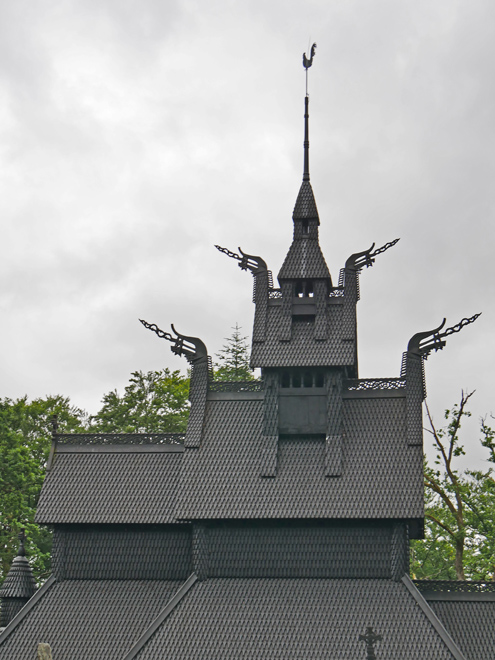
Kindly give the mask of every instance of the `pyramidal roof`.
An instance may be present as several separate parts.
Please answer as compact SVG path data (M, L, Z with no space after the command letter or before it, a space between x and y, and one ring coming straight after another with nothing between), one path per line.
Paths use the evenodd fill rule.
M315 219L319 222L319 217L312 187L309 181L303 180L299 192L293 212L293 220L306 220Z
M0 598L16 598L29 599L35 592L37 588L31 567L25 555L24 542L24 535L21 533L19 537L21 541L17 556L13 560L11 567L0 589Z
M319 224L319 216L313 191L309 178L302 182L293 212L294 232L293 241L278 275L279 280L323 279L331 281L331 276L319 244L318 228Z
M286 279L294 280L307 279L322 279L331 280L330 273L318 242L318 240L298 239L295 238L291 246L278 275L279 281Z

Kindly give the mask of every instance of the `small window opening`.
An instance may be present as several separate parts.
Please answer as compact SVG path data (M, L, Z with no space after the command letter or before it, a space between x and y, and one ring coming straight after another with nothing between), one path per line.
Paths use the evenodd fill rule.
M313 377L311 372L305 372L303 378L303 387L308 388L312 388L313 386Z
M290 373L288 372L284 372L282 373L281 386L283 388L289 388L291 383Z
M294 315L292 318L294 322L296 322L300 324L305 324L309 326L314 325L315 321L315 315Z
M302 233L305 235L309 234L309 221L307 220L303 220L302 223Z
M314 289L312 281L297 281L295 287L295 293L296 297L303 298L307 297L314 298Z
M323 388L325 384L325 373L320 370L306 368L305 370L301 369L288 369L281 372L280 379L281 388L287 389L290 388Z

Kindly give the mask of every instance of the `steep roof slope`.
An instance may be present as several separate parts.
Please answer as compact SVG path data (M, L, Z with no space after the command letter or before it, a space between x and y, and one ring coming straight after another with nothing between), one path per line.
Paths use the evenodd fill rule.
M195 584L140 652L135 656L137 660L155 660L160 657L181 660L197 658L209 659L284 660L291 658L329 660L365 657L364 643L358 639L370 625L383 638L376 646L378 659L387 660L452 660L454 656L419 606L402 583L385 580L269 579L234 579L224 578Z
M132 452L94 453L83 452L81 446L81 452L61 453L56 457L44 483L35 520L40 523L169 523L175 521L175 504L182 453L176 452L141 453L134 447Z
M121 660L177 590L181 583L176 581L140 580L67 580L59 583L55 582L19 623L0 646L0 659L23 660L35 658L38 643L43 642L50 644L55 660Z
M328 330L328 338L315 342L314 337L314 324L304 321L292 320L291 340L287 342L280 342L280 328L282 321L282 308L278 306L269 306L267 312L267 329L265 342L253 342L251 357L251 366L256 367L283 367L344 366L353 365L355 360L355 342L343 340L343 305L335 304L327 308L326 319Z
M186 450L182 466L182 479L178 494L177 519L260 518L421 518L423 514L422 481L422 447L407 445L405 425L405 398L370 398L344 400L343 412L344 438L342 443L343 461L342 475L338 477L325 477L325 436L286 436L278 440L277 475L272 478L262 478L262 461L267 442L263 434L263 401L208 401L202 444L198 449Z
M467 658L472 658L476 660L493 660L495 656L495 601L476 602L448 601L430 601L429 605L441 621L459 647L463 651Z

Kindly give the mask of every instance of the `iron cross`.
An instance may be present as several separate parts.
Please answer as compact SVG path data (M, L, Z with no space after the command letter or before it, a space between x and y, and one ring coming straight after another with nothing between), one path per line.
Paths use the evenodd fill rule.
M359 641L364 641L366 645L367 656L367 660L376 660L374 649L374 644L377 642L382 640L382 636L374 633L372 627L368 626L364 635L359 635Z

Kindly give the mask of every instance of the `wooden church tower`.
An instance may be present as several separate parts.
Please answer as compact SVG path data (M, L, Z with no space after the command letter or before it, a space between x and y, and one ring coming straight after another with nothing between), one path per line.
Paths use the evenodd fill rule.
M0 637L0 660L34 660L38 642L50 644L54 660L259 660L367 660L481 660L495 657L495 593L462 591L451 585L415 585L408 576L409 538L422 538L424 517L423 485L422 404L425 394L424 357L445 345L445 337L475 319L468 319L444 332L443 327L411 337L397 378L359 379L356 322L360 270L397 241L351 255L334 284L318 241L320 221L309 175L309 96L305 97L304 175L293 212L294 237L275 284L263 258L219 248L253 276L255 308L251 360L262 373L261 380L229 383L213 381L206 346L199 338L161 331L155 324L143 324L171 343L174 353L185 356L191 365L190 416L186 434L89 435L55 434L48 472L39 503L36 521L54 528L53 575L6 625Z

